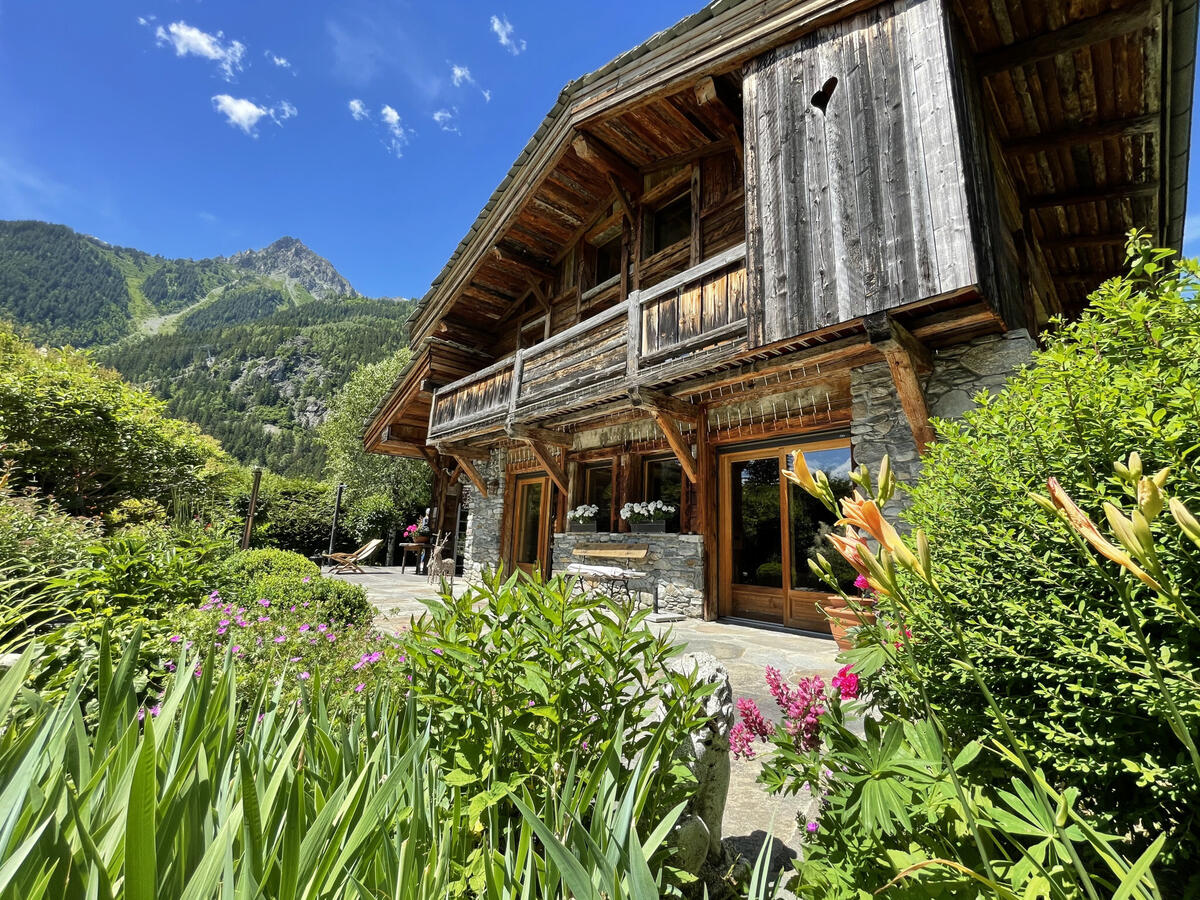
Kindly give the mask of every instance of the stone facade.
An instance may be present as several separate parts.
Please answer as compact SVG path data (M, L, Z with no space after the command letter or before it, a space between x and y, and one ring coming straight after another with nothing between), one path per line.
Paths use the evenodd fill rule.
M922 381L930 416L949 419L957 418L975 406L973 397L982 390L998 391L1015 369L1029 361L1035 345L1026 330L1020 329L1001 335L985 335L967 343L939 350L934 359L934 370ZM864 464L874 473L886 453L900 482L912 483L920 473L920 462L912 433L897 396L888 364L881 362L854 369L851 375L851 389L853 404L851 435L855 464Z
M493 450L490 461L475 466L488 487L488 497L483 497L470 481L464 478L463 496L468 504L467 532L463 554L464 562L464 578L469 581L476 579L484 569L495 569L501 558L501 531L504 505L506 452L501 449Z
M571 563L611 565L617 562L610 559L591 559L573 554L579 544L606 543L648 544L648 557L623 564L632 569L648 572L651 577L633 584L640 602L647 607L654 605L654 588L657 588L659 610L697 618L703 616L704 572L704 555L703 536L694 534L603 533L567 532L553 535L553 572L564 573Z

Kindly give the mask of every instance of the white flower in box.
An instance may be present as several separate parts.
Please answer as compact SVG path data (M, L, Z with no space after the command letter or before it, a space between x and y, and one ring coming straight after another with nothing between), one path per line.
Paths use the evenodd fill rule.
M596 505L583 504L569 511L567 517L571 521L585 522L594 521L600 508Z

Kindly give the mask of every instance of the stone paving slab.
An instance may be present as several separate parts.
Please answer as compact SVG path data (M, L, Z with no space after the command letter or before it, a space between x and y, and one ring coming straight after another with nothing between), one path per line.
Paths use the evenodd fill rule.
M675 623L650 625L657 632L669 631L690 652L708 652L721 661L729 671L734 697L753 697L766 716L778 718L777 709L764 680L764 668L769 665L778 668L789 681L817 674L828 681L837 670L837 648L832 640L747 625L686 619ZM762 765L759 760L734 760L723 828L727 842L753 862L769 829L774 828L773 858L780 867L801 845L798 818L802 811L810 818L812 802L805 792L794 796L770 797L756 780ZM336 576L364 586L371 601L379 610L377 625L388 630L399 630L426 610L420 599L437 596L438 589L423 576L400 572L398 567L367 567L364 574ZM459 597L467 585L460 577L453 582L454 595Z

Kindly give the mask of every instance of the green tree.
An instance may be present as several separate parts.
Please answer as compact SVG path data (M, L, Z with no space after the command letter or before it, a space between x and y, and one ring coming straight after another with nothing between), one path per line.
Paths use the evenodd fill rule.
M227 476L232 464L213 439L201 433L196 426L166 417L164 403L122 381L116 373L93 364L85 354L76 351L38 349L19 339L7 326L0 326L0 440L4 457L13 462L13 487L31 487L54 499L69 513L95 515L109 512L125 501L153 501L166 506L173 498L184 497L193 502L210 497Z
M430 470L426 462L365 452L362 437L365 423L411 359L411 350L404 348L385 360L360 366L332 402L331 414L319 428L319 436L327 455L327 474L330 480L347 484L347 498L351 506L360 504L379 509L378 498L383 498L392 511L395 525L405 518L414 517L429 504L431 484Z

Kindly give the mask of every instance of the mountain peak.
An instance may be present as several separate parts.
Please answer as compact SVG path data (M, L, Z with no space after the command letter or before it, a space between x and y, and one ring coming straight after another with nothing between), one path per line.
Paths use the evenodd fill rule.
M263 275L299 284L315 297L322 299L338 296L359 296L347 279L342 276L327 259L314 252L296 237L283 236L262 250L247 250L236 253L228 258L229 262L238 267Z

